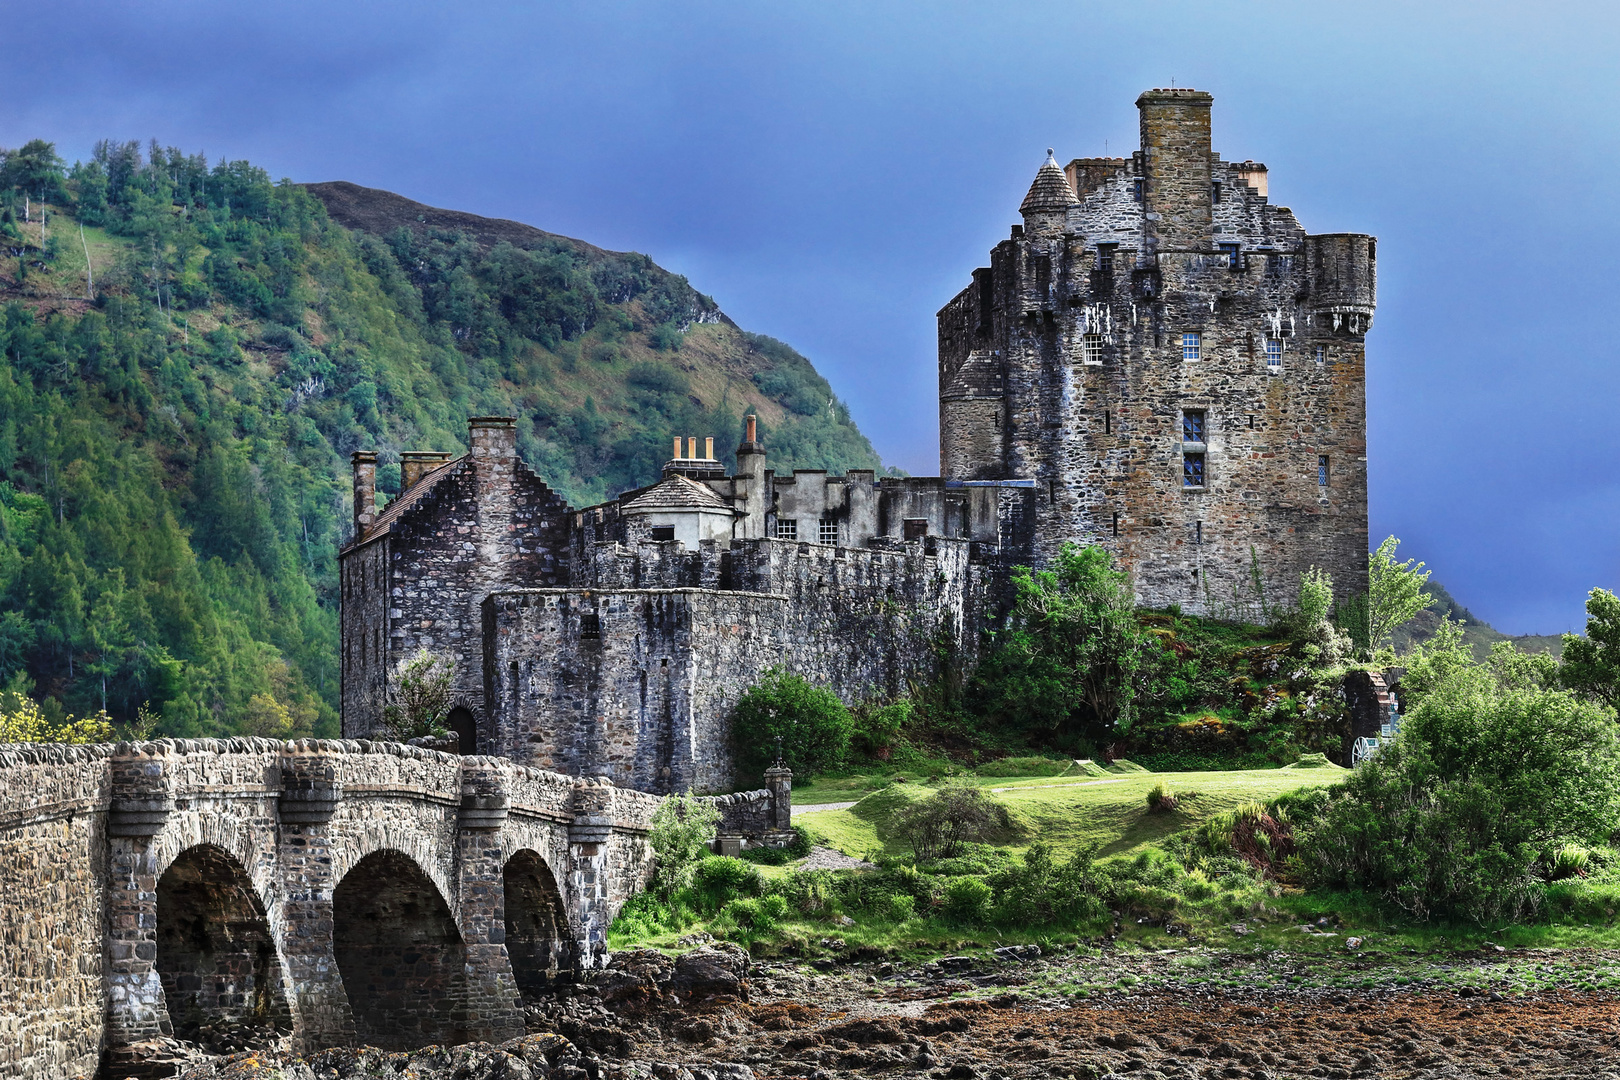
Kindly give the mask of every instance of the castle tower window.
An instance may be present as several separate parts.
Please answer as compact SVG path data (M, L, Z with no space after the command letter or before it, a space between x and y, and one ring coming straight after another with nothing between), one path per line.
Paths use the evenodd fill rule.
M838 541L838 523L835 517L822 517L819 522L818 531L818 542L825 544L831 544L836 545Z
M1243 258L1240 245L1236 243L1220 243L1220 249L1227 262L1228 269L1236 271L1243 269Z
M1202 545L1202 539L1203 535L1202 526L1202 521L1195 522L1195 545Z
M1205 444L1207 440L1207 413L1203 410L1187 410L1182 413L1182 442L1187 443Z
M1139 203L1143 201L1144 186L1144 182L1142 178L1136 178L1134 182L1133 193L1134 200Z
M903 536L905 540L910 541L922 539L928 535L928 520L924 519L905 519L903 523Z
M1182 333L1182 357L1184 361L1196 361L1201 359L1201 334L1196 332Z
M1103 363L1103 342L1102 335L1093 333L1084 334L1083 343L1083 359L1085 364L1099 365Z
M1103 415L1104 421L1104 434L1111 434L1111 410L1105 410Z
M1212 202L1217 204L1221 202L1222 186L1220 181L1212 182L1211 189Z
M775 536L777 539L794 541L798 540L798 523L796 519L777 519Z
M1267 276L1272 277L1281 277L1292 272L1294 267L1294 255L1272 253L1267 255Z
M1034 268L1036 293L1043 299L1049 298L1051 293L1051 281L1052 261L1050 255L1041 255L1036 258Z
M580 630L580 639L585 640L600 640L602 636L600 616L598 612L592 611L586 611L581 613Z
M1095 270L1102 275L1112 275L1114 271L1115 259L1115 254L1118 244L1098 244Z
M673 526L659 526L651 528L651 539L655 542L662 542L673 541L675 538L675 530Z
M1314 358L1316 363L1320 365L1325 362L1325 348L1319 344L1314 350Z
M1119 536L1119 515L1117 511L1112 514L1112 534L1115 538Z
M1206 465L1205 454L1201 452L1189 452L1183 454L1183 489L1201 489L1206 487Z
M1322 487L1327 487L1329 483L1329 457L1326 455L1318 455L1317 478L1318 485Z
M1283 344L1280 338L1267 338L1265 342L1265 353L1267 368L1270 373L1277 374L1281 372L1282 364Z

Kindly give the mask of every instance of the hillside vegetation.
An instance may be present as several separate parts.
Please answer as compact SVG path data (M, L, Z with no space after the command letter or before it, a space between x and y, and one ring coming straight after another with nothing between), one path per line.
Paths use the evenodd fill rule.
M745 412L758 413L775 468L878 468L876 455L812 365L784 343L737 329L708 298L643 255L615 253L516 224L445 212L355 185L276 183L249 162L210 163L174 149L102 142L91 160L65 169L48 142L4 152L0 194L0 686L41 699L50 720L106 709L117 723L172 735L336 733L336 554L350 522L347 454L360 448L379 451L382 496L397 493L401 449L463 450L468 414L517 415L521 454L576 506L655 480L673 435L716 435L717 450L731 453Z

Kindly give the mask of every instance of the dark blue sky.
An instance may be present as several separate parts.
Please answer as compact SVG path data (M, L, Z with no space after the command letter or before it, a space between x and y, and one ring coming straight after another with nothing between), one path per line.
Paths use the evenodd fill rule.
M297 180L351 179L438 205L520 220L609 247L645 251L713 296L744 327L783 338L815 360L887 461L917 473L937 473L934 316L1017 219L1017 205L1049 145L1064 159L1136 147L1136 94L1172 82L1213 92L1216 150L1269 164L1272 201L1292 207L1309 232L1366 231L1380 236L1380 310L1368 343L1373 535L1398 534L1473 611L1511 633L1576 628L1587 588L1620 586L1620 493L1606 466L1620 455L1620 387L1616 192L1620 170L1617 10L1611 4L981 3L572 3L522 4L111 2L0 3L9 43L0 144L48 137L71 161L102 137L147 139L253 162Z

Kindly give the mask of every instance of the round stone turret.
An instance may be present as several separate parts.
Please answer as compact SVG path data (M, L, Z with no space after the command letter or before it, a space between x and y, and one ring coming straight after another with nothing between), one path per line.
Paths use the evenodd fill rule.
M1049 148L1047 158L1039 170L1020 207L1024 220L1025 233L1032 236L1051 235L1061 232L1066 222L1068 208L1080 203L1063 170L1056 161L1054 151Z

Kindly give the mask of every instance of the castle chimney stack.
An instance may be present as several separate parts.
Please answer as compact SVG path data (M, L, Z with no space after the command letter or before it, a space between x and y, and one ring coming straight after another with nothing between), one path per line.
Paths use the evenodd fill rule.
M688 437L688 448L687 459L697 459L697 441L696 437Z
M515 418L503 416L482 416L469 418L469 442L477 488L481 493L510 488L514 480L517 461Z
M1170 252L1213 252L1211 165L1211 95L1200 91L1178 88L1146 90L1138 99L1143 176L1144 250L1147 255Z
M677 460L682 457L682 441L681 437L677 436L673 438L673 444L672 459Z
M714 460L714 438L711 436L705 438L705 451L704 456L705 460Z
M401 453L401 467L402 473L401 494L411 489L423 476L439 467L449 460L451 455L445 452L419 451L406 451Z
M370 451L356 451L352 453L354 534L356 540L363 540L371 529L376 519L376 473L377 453Z

